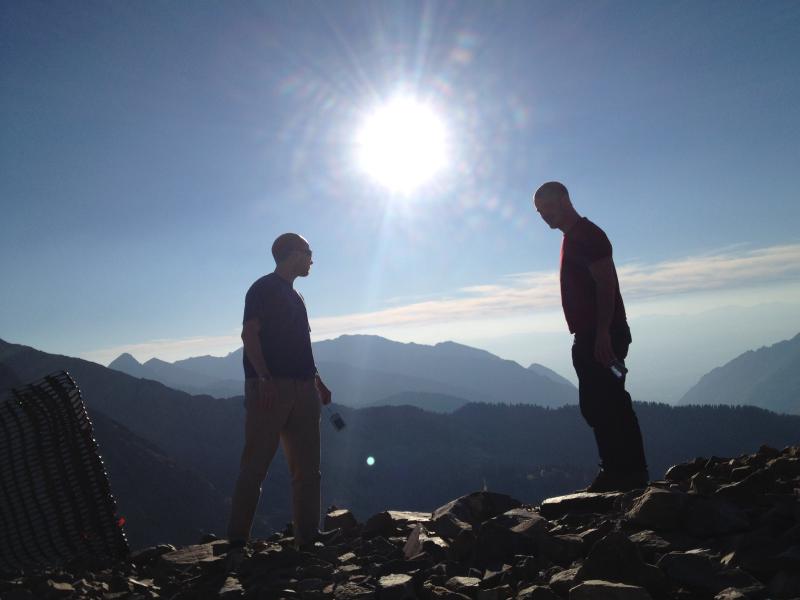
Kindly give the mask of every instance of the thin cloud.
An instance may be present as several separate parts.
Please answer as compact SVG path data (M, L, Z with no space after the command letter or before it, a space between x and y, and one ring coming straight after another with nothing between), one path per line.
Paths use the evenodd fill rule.
M419 325L511 316L532 311L551 310L560 306L560 293L558 275L555 271L520 273L504 277L500 282L464 287L453 294L440 299L418 302L367 313L360 313L314 319L312 325L316 337L334 334L412 325ZM736 288L796 279L800 276L800 244L790 244L750 250L731 248L705 255L650 264L634 263L618 266L618 274L623 292L627 301L667 295Z
M465 287L441 298L409 303L377 311L311 319L314 340L349 333L436 327L474 327L476 323L504 320L522 315L529 316L547 311L560 310L560 292L558 272L550 271L519 273L506 276L496 282ZM618 265L618 273L623 293L629 307L637 300L720 290L727 290L800 280L800 243L749 250L733 247L704 255L649 264L641 262ZM82 357L107 364L123 352L128 352L141 361L156 356L167 361L204 354L223 355L240 346L239 332L229 335L183 339L165 339L112 347L86 353Z

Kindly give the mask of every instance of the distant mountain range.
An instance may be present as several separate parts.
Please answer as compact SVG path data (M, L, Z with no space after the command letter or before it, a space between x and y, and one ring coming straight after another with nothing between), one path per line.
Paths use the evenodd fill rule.
M768 347L746 352L724 365L714 369L707 374L681 398L678 405L697 404L743 405L757 406L781 413L800 414L800 333L791 339L783 341Z
M451 342L429 345L396 342L377 336L353 335L314 343L313 348L318 367L338 403L353 407L396 404L400 395L408 404L437 411L448 405L453 410L469 402L520 403L554 407L577 402L577 390L573 384L550 369L535 364L526 369L514 361L504 360L488 352ZM223 357L202 356L169 363L154 358L140 365L130 354L123 354L112 362L108 367L136 377L145 377L191 393L203 393L218 397L240 395L242 387L242 348ZM425 402L442 395L461 400L428 406Z
M469 403L446 415L462 398L436 392L400 392L382 396L389 405L358 409L336 406L348 425L341 433L323 422L322 439L323 504L350 507L361 520L388 506L427 511L448 500L485 486L534 504L544 497L569 492L586 484L595 472L597 459L593 437L574 403L553 409L525 404ZM192 544L203 530L224 534L224 523L242 446L243 398L218 399L206 395L192 396L147 379L137 378L81 359L44 353L29 347L0 341L0 372L5 378L5 387L35 380L50 372L67 369L78 382L95 426L101 453L107 462L111 481L134 544L164 541ZM800 417L775 414L758 408L709 407L636 404L652 476L659 477L669 465L701 455L739 455L766 444L780 447L800 442ZM279 453L269 471L253 534L264 535L288 522L290 480L284 459ZM444 346L437 351L481 358L481 351ZM412 395L439 413L407 406ZM373 384L378 390L380 371L359 371L373 375ZM474 377L464 376L467 390L474 385ZM441 372L454 368L445 363Z

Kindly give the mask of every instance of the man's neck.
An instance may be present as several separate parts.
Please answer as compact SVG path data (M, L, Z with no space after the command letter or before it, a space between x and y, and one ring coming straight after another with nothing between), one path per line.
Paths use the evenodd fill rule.
M297 276L288 269L280 265L275 268L274 272L291 286L293 286L293 282Z
M581 218L577 212L573 212L565 221L563 225L560 228L565 235L576 225Z

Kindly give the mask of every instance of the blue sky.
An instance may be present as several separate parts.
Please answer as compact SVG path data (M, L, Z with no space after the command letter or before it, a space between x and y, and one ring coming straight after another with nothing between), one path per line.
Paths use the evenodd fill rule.
M0 203L1 338L105 362L126 348L142 359L224 352L236 348L244 293L254 279L273 268L268 246L284 230L307 236L316 254L312 276L297 285L307 298L316 338L361 331L429 343L453 338L522 362L542 362L569 376L568 338L554 293L560 235L539 222L529 196L542 181L559 178L569 187L577 210L603 227L611 238L633 327L641 319L640 365L649 367L675 325L651 325L683 314L708 346L706 366L757 345L790 337L800 329L800 247L798 198L800 143L800 5L796 2L161 2L10 2L0 4ZM361 172L355 159L355 134L371 110L400 93L416 97L438 110L449 137L449 165L427 185L408 195L392 194ZM738 327L753 333L734 344L727 336ZM711 327L726 310L737 316Z

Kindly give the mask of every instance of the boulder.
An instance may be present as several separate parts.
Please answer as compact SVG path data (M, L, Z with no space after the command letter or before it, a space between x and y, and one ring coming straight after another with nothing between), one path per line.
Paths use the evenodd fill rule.
M451 514L459 520L474 526L508 511L521 506L521 502L507 495L483 491L473 493L454 500L436 509L431 515L431 519L434 523L446 514Z
M329 530L339 528L344 532L354 529L358 524L356 519L350 510L344 509L335 509L327 513L324 520L324 529Z
M632 508L627 512L626 517L636 523L647 528L657 530L674 529L679 525L689 500L685 493L650 487L634 503Z
M453 513L446 512L434 518L431 522L431 528L438 534L444 538L451 540L455 539L464 531L472 532L472 525L460 519Z
M335 587L334 592L334 596L335 600L373 600L375 597L375 590L367 584L360 584L353 582L345 582Z
M699 457L692 462L675 465L668 469L665 474L665 480L671 482L679 482L688 480L702 469L706 462L705 458Z
M740 590L730 587L732 588L727 588L715 595L714 600L748 600L748 596Z
M476 595L476 600L509 600L514 597L514 590L508 585L499 586L487 589L479 589Z
M388 511L384 511L371 516L364 525L361 532L363 537L368 539L377 536L390 537L395 531L395 523Z
M380 577L378 584L378 594L381 600L416 600L417 597L415 591L412 576L407 574L390 574Z
M445 582L445 587L450 590L459 593L463 593L467 595L475 594L479 588L481 581L479 577L455 576Z
M560 600L560 596L557 594L550 588L546 586L536 585L522 589L517 593L516 600Z
M644 558L651 558L668 552L673 549L673 543L664 539L651 530L643 530L629 536L630 541L634 543L638 547Z
M711 594L716 594L729 587L744 588L758 588L762 585L747 573L737 568L723 569L721 564L706 552L701 550L682 552L671 552L663 556L656 565L674 582L700 592Z
M556 519L567 514L584 513L607 513L613 509L616 501L622 498L623 494L618 492L606 493L581 492L550 498L543 501L539 511L546 519Z
M745 512L727 501L719 498L699 498L690 506L686 519L686 530L691 535L702 538L723 535L743 531L749 529L750 523Z
M647 579L646 564L637 546L624 534L620 532L613 532L596 543L591 549L583 565L583 571L584 579L602 580L640 585L645 585Z
M584 556L585 549L583 541L578 535L557 535L543 534L539 540L538 549L539 554L544 558L559 565L567 566L575 560Z
M570 590L586 578L582 572L582 567L576 567L563 570L553 575L548 582L549 587L556 591L560 596L567 596Z
M641 587L599 580L588 580L571 589L569 593L569 600L653 600L648 592Z

